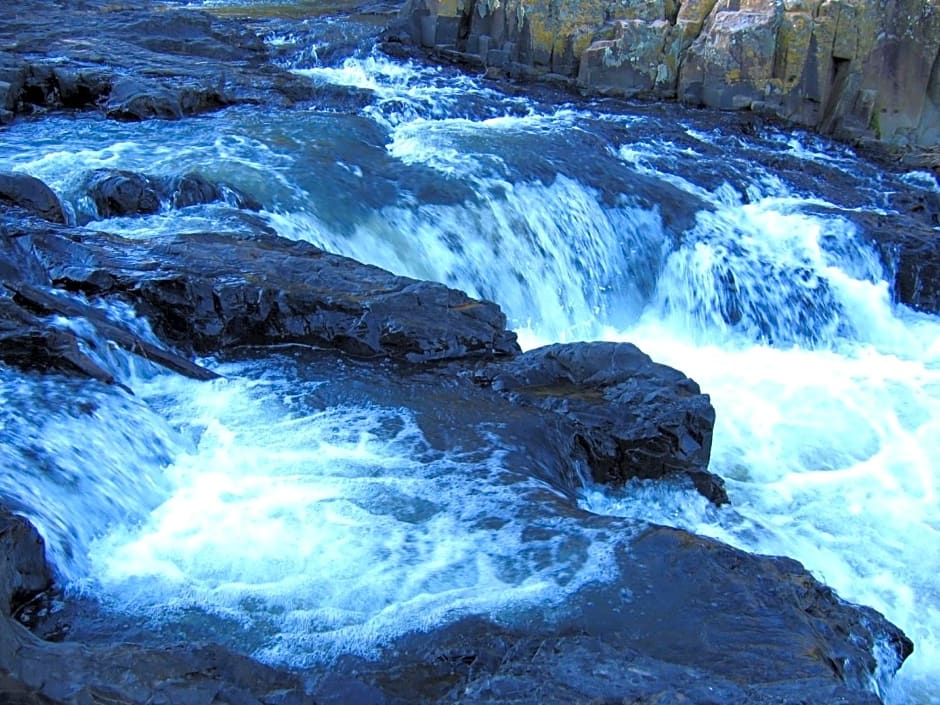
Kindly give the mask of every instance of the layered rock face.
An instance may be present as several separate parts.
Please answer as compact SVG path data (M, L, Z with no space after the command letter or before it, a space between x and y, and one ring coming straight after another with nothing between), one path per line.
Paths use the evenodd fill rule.
M686 103L728 110L749 109L781 117L838 137L910 149L927 166L940 164L940 12L940 2L930 0L409 0L404 9L412 39L440 52L485 65L488 69L524 76L555 74L592 93L680 100Z

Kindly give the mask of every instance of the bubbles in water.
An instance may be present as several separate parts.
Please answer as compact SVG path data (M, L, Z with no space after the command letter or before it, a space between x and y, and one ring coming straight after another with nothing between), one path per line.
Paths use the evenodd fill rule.
M0 366L0 430L0 444L5 460L5 472L0 475L0 496L14 508L28 516L45 539L49 558L65 581L82 579L91 571L85 550L92 540L116 526L141 520L166 497L169 487L162 469L182 447L181 440L158 413L126 393L91 382L55 376L35 377Z
M780 345L829 345L839 339L857 339L861 330L871 328L870 309L889 310L886 284L882 279L882 267L870 249L858 242L852 225L845 220L805 215L770 198L758 202L721 208L713 212L700 212L695 227L685 234L680 248L670 255L658 284L654 309L659 315L674 319L674 326L708 338L726 338L731 331L748 340Z
M430 448L408 410L379 407L308 408L303 401L306 392L284 368L273 371L269 365L264 377L251 381L237 376L246 369L231 365L224 369L230 379L202 385L162 379L152 383L172 406L165 407L169 420L194 445L176 454L164 471L167 487L159 504L137 521L114 527L90 546L89 586L112 609L150 617L151 627L199 637L207 633L269 661L301 667L350 652L368 655L395 636L471 613L505 619L521 606L555 604L589 580L604 579L613 568L610 541L600 541L552 506L539 482L506 476L498 445L443 453Z

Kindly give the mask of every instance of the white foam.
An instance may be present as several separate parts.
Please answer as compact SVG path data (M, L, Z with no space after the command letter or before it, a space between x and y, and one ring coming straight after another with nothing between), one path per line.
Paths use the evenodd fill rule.
M654 304L646 313L647 317L667 317L674 328L687 331L701 341L741 337L746 341L760 340L781 344L830 345L841 339L864 340L889 337L904 329L893 316L880 262L872 250L857 240L852 224L839 218L803 214L797 208L807 203L791 198L764 198L755 202L728 206L698 213L696 225L685 234L683 246L670 254L658 283Z
M302 405L303 389L295 383L231 378L206 385L179 384L167 391L173 400L170 422L192 429L198 439L190 452L178 455L165 471L171 491L141 523L115 527L91 546L90 557L95 593L115 609L148 617L156 627L166 622L191 622L199 634L208 630L267 661L301 666L350 652L371 656L376 648L406 631L430 627L464 614L481 613L504 619L523 606L555 604L587 581L610 576L612 546L553 511L539 482L518 478L509 483L499 447L472 448L445 454L430 450L409 411L400 409L337 407L316 411ZM538 512L527 508L531 492L539 494ZM532 538L531 528L541 528L542 538Z
M915 170L906 173L901 176L901 180L914 187L924 189L935 192L940 193L940 182L937 177L932 172Z
M506 171L499 155L509 139L536 134L560 134L573 128L578 113L563 108L550 114L531 113L523 116L501 116L482 119L455 118L430 120L421 118L395 126L390 134L392 138L387 148L390 154L408 164L425 164L448 174L459 174L464 177L504 175Z
M46 541L47 555L65 581L80 580L90 572L86 549L92 539L116 524L137 521L162 500L167 489L161 467L181 448L181 440L160 416L137 399L115 389L102 389L98 383L51 377L38 379L0 365L0 429L0 448L5 459L5 471L0 476L0 496L28 515Z
M576 340L596 335L598 320L625 322L637 317L646 286L652 289L652 279L666 248L660 213L632 206L603 207L596 191L562 175L549 184L481 180L480 202L451 205L416 205L412 207L388 207L357 225L352 234L334 232L314 216L306 213L269 214L270 222L280 235L304 240L405 275L438 281L463 289L474 296L497 300L510 315L512 327L533 327L554 340ZM571 283L590 281L591 286L575 287Z
M191 172L239 189L261 200L286 198L296 188L280 173L289 160L267 143L264 129L246 112L235 108L197 121L150 121L127 123L87 116L75 120L52 116L39 123L16 123L0 133L0 168L26 173L39 178L56 192L71 215L85 221L98 218L95 206L85 190L85 181L89 172L96 169L128 170L155 177L176 176ZM135 236L147 236L146 226L141 226L137 219L108 219L108 229ZM207 229L212 217L197 219L179 226L177 232L184 228ZM170 221L165 210L154 217ZM157 225L155 232L165 232L167 228Z
M584 499L589 509L679 525L757 552L794 556L845 598L880 609L914 639L917 648L888 692L890 703L927 703L936 681L938 606L936 575L940 574L940 536L937 459L940 455L940 360L936 348L940 325L934 318L919 331L907 330L914 343L905 355L889 343L884 351L871 344L844 346L837 352L794 348L784 350L758 346L734 348L690 344L680 333L651 323L622 334L659 360L677 366L698 381L710 395L718 412L711 469L727 479L732 507L718 512L693 495L673 494L661 488L646 488L607 498L596 490Z
M361 111L378 123L389 128L418 119L444 119L458 106L469 97L483 97L496 98L497 94L467 75L444 70L440 67L392 60L377 52L368 55L349 57L338 66L322 66L294 69L295 73L330 84L367 90L374 94L375 101Z

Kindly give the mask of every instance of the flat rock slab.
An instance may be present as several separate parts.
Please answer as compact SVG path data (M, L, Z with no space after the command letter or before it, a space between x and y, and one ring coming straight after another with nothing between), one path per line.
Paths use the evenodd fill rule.
M135 305L164 341L206 355L242 345L300 343L338 349L359 356L387 357L414 362L480 356L510 355L518 352L515 335L505 329L505 316L495 304L479 301L441 285L409 279L320 250L312 245L263 235L250 239L207 233L150 241L132 241L102 233L41 227L28 232L10 233L5 239L8 257L37 252L51 286L92 296L117 297Z
M651 527L634 539L621 555L622 574L609 584L588 587L556 614L528 614L509 625L472 617L430 634L414 634L400 641L380 667L360 662L340 663L384 696L369 703L616 703L738 703L758 705L804 702L850 705L875 705L880 700L862 687L874 662L871 653L844 640L845 633L869 634L871 613L863 610L836 626L838 608L829 590L807 576L799 564L785 559L749 556L712 541L663 527ZM881 634L899 648L910 648L902 636ZM332 702L328 692L314 692L319 701Z

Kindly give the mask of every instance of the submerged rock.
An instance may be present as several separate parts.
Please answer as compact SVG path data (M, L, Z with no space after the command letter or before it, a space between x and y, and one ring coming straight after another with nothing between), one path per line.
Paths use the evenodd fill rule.
M168 207L179 208L227 200L234 206L251 210L260 210L260 204L252 198L233 187L212 181L195 172L186 173L178 176L160 177L124 170L99 169L89 172L85 178L84 190L95 206L96 215L100 218L146 215L158 212L164 204Z

